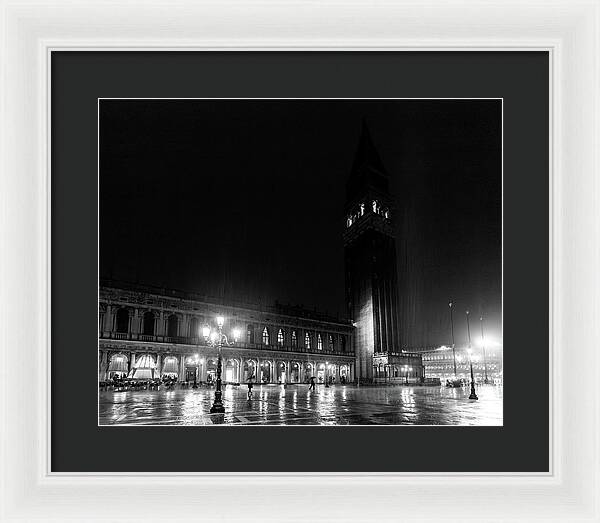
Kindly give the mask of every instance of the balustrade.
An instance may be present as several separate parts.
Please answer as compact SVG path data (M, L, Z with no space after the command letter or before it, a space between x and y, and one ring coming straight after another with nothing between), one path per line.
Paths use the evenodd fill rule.
M206 346L203 338L179 336L171 337L163 335L152 335L130 332L126 333L110 331L101 331L100 338L106 339L125 340L162 343L193 345L201 347ZM321 350L303 347L292 347L286 344L282 346L276 345L257 343L236 342L233 347L238 348L274 352L289 352L319 355L331 355L354 356L353 350L341 351L343 350L324 348Z

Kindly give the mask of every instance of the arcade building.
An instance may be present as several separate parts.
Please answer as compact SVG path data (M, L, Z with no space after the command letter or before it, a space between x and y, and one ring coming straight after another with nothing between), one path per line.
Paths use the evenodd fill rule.
M201 335L204 327L216 328L216 316L224 316L223 330L228 342L221 350L223 363L222 378L225 383L244 383L252 376L257 383L306 383L313 375L319 384L328 378L336 383L353 381L355 373L355 360L353 346L353 328L351 323L300 308L278 305L267 307L211 302L200 296L183 292L103 282L100 288L99 311L99 381L120 377L151 379L170 377L182 381L215 382L218 350Z

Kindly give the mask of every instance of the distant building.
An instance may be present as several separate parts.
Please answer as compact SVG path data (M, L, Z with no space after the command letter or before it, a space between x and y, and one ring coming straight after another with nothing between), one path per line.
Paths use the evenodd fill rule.
M355 325L354 348L356 355L356 377L365 381L382 381L398 377L399 369L411 369L415 377L422 377L422 366L419 354L408 354L401 351L400 343L398 299L398 275L394 226L395 210L389 186L389 178L364 122L363 124L359 145L346 187L345 226L344 234L346 295L348 314L353 320Z
M216 378L217 349L209 346L201 333L204 326L214 328L216 315L225 317L223 332L232 344L222 348L224 382L245 382L251 375L259 383L305 383L312 375L321 383L330 376L338 383L342 380L350 381L354 379L355 357L353 347L353 328L350 322L300 308L280 305L262 307L245 304L222 303L189 293L143 286L101 282L99 293L99 380L104 381L117 375L142 378L172 376L181 381L210 381Z
M422 355L424 370L424 376L438 378L444 383L446 379L454 379L454 360L452 348L445 346L434 348L424 348L412 349L412 352ZM487 373L488 382L502 384L503 378L502 348L493 346L486 349L484 359L484 350L478 347L472 352L474 376L476 382L483 382ZM469 355L466 347L455 347L457 373L455 377L470 380L470 372Z

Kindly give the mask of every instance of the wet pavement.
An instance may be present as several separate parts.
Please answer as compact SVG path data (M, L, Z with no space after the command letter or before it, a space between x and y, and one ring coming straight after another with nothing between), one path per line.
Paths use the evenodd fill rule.
M502 425L502 386L484 385L476 387L479 400L468 400L470 388L454 388L398 385L390 386L371 386L337 385L327 388L321 385L314 391L309 391L307 385L290 385L286 388L276 385L255 385L252 400L248 400L246 386L227 386L222 396L226 414L209 414L214 396L213 388L143 390L118 392L99 391L99 425L339 425Z

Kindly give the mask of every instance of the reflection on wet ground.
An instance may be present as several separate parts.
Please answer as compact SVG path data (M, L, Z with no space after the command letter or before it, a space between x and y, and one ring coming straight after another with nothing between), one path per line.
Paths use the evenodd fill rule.
M211 415L209 411L213 401L214 389L210 388L172 390L145 390L120 392L100 391L99 425L212 425L216 424L237 425L391 425L502 425L502 404L503 390L501 386L485 385L477 387L478 401L468 399L469 388L422 387L418 386L365 386L361 387L337 385L327 388L321 386L310 392L307 385L290 385L286 388L275 385L255 386L252 400L247 399L247 389L243 386L227 386L222 397L226 411L224 415Z

